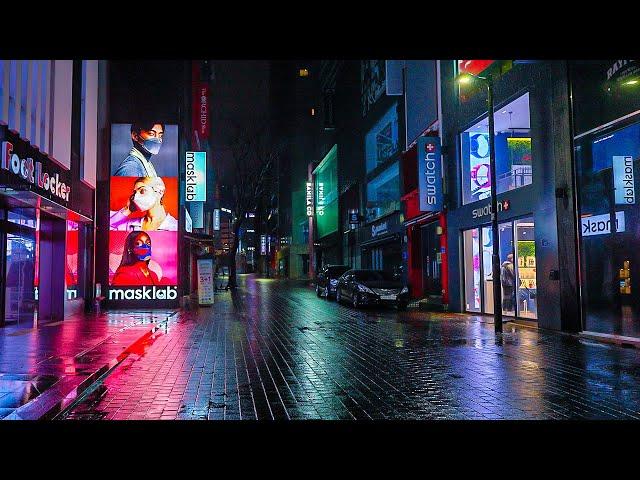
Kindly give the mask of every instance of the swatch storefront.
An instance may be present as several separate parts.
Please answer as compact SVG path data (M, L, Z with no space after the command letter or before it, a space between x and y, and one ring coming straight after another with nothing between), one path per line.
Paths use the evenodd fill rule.
M459 62L441 62L443 119L443 153L447 184L447 244L449 284L449 309L455 311L493 315L493 281L491 256L494 240L499 243L502 303L504 319L532 322L546 328L563 329L561 322L558 235L558 212L555 188L558 181L555 165L564 154L570 162L570 152L555 152L554 140L560 120L564 119L565 134L569 134L567 115L552 109L555 94L553 82L555 70L562 71L562 63L539 62L513 66L495 77L494 125L498 204L498 239L492 238L491 179L489 172L489 134L486 90L481 88L471 95L463 95L453 80L461 70ZM494 61L482 61L491 66Z
M574 148L580 224L579 242L583 331L598 334L640 338L640 215L638 178L640 165L640 67L635 60L570 62L570 73L572 81L574 132Z

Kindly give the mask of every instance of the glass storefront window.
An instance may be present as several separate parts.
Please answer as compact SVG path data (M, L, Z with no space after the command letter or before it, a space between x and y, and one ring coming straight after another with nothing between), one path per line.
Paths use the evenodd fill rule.
M494 114L495 148L497 184L497 193L503 193L532 183L532 161L529 94L528 92L505 106L497 109ZM491 182L490 173L488 118L486 117L460 134L462 178L462 199L464 204L490 197Z
M517 260L516 265L517 278L516 282L517 288L516 294L518 313L520 317L535 319L537 318L537 295L536 268L535 229L533 219L534 218L531 217L515 221L515 240L516 256Z
M397 162L377 176L367 184L367 198L366 221L370 222L384 215L400 209L400 191L399 162Z
M366 135L365 140L366 169L367 173L373 170L379 165L383 164L399 151L398 134L398 115L395 103Z
M640 337L640 297L636 289L640 275L640 213L636 192L640 192L637 179L640 159L640 123L636 122L607 131L583 136L576 141L575 154L580 194L582 295L583 299L585 330L603 333Z
M35 246L35 239L29 235L7 233L6 240L6 266L5 289L5 323L10 324L24 324L32 327L34 319L34 312L36 307L35 284L36 255Z
M66 254L65 274L66 294L66 300L75 300L79 297L78 293L78 263L79 241L79 232L78 223L71 221L67 221Z
M535 235L533 217L501 223L499 227L499 253L501 265L501 284L503 315L514 316L531 319L537 318ZM465 307L467 311L493 314L493 297L492 252L493 247L491 225L463 231Z
M467 311L476 312L481 312L480 277L480 264L479 229L475 229L467 230L463 232L464 266L465 292L465 305Z

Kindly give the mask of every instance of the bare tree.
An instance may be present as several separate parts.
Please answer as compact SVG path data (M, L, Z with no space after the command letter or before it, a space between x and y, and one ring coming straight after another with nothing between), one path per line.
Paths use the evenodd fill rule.
M239 231L247 217L247 213L256 211L264 198L270 193L271 182L274 168L281 150L281 146L273 144L269 134L267 121L248 120L242 124L237 121L233 122L232 133L227 143L230 150L233 165L228 165L223 174L221 180L229 185L230 199L233 214L232 227L233 235L229 256L229 288L237 286L236 275L236 257L239 239Z

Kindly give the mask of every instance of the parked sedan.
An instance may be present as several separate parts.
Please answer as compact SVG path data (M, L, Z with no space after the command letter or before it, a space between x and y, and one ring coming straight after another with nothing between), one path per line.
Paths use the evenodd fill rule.
M395 305L400 310L406 309L409 298L409 292L408 287L390 273L379 270L350 270L340 277L338 281L336 295L336 300L340 303L346 300L350 302L354 308L358 308L364 305L375 305L384 304Z
M351 268L344 265L325 265L319 270L316 280L316 293L318 297L324 296L324 297L329 298L335 295L338 278Z

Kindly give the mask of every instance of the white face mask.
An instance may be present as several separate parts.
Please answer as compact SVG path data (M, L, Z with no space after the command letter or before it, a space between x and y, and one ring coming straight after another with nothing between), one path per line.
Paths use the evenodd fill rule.
M156 194L153 190L149 189L144 193L136 192L133 199L134 204L142 211L146 211L153 207L156 203L158 199Z

